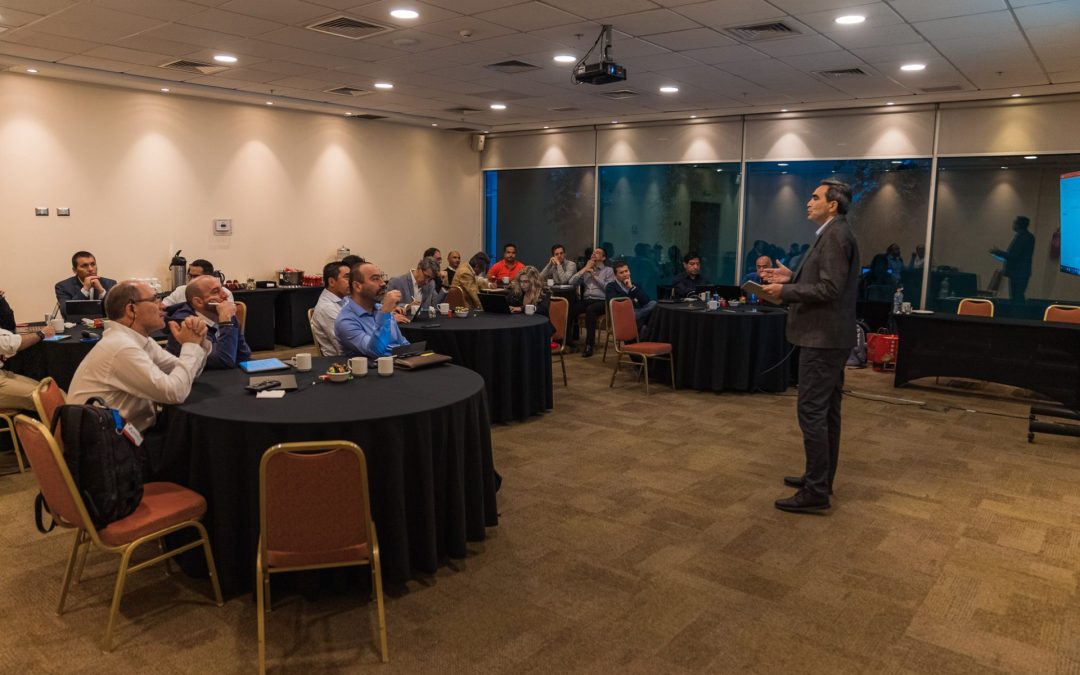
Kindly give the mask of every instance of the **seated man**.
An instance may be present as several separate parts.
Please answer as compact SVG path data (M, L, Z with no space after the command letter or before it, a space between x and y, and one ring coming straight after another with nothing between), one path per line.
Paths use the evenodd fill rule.
M673 278L673 291L676 298L683 298L696 293L696 287L710 284L701 274L701 263L700 256L694 252L689 252L683 258L683 271Z
M639 337L644 334L644 329L649 316L657 304L656 300L651 300L644 290L633 284L628 263L620 260L615 263L613 267L615 279L606 285L606 301L616 298L627 297L631 299L634 309L634 313L638 329Z
M332 262L323 267L324 288L319 297L312 316L312 327L313 337L323 356L339 356L344 353L335 333L335 324L342 307L348 302L349 292L349 267L342 262Z
M495 263L488 272L487 277L490 284L494 286L507 286L524 268L524 264L516 259L516 245L509 243L504 245L503 252L503 259ZM501 280L505 277L508 279L505 283Z
M400 302L403 306L411 306L417 308L410 311L414 314L418 310L426 311L428 307L432 307L441 302L446 292L437 290L436 281L439 277L439 264L434 257L425 257L419 261L415 269L397 277L391 278L387 286L388 291L398 291L401 297Z
M448 253L447 260L448 266L444 272L447 279L446 287L453 283L454 277L461 262L461 256L460 252L456 250L453 250Z
M441 268L442 258L441 251L435 247L430 247L423 252L422 258L426 258L430 257L435 259L437 267ZM445 291L448 287L449 281L446 275L440 270L434 279L435 289L438 291Z
M32 395L38 384L37 380L3 370L4 362L18 352L31 346L50 336L55 335L55 331L48 325L35 333L15 334L5 328L0 328L0 408L27 410L34 410ZM0 291L0 301L4 297Z
M489 262L488 256L482 252L477 252L469 261L467 265L460 265L457 269L452 286L461 289L466 307L474 309L480 308L479 289L486 286L486 280L483 276Z
M586 342L582 356L587 358L593 356L596 329L599 317L606 313L606 286L615 279L612 269L605 265L606 253L602 247L597 247L581 270L571 277L570 284L583 286L583 299L575 304L571 310L570 325L570 332L575 334L579 315L584 313L586 318Z
M341 310L336 321L335 332L346 356L350 357L359 355L373 358L390 355L392 348L410 343L402 336L398 323L407 323L408 319L397 309L401 292L387 289L386 277L378 266L372 263L362 263L350 269L350 299Z
M540 273L542 278L545 282L549 279L553 280L555 284L562 285L569 284L571 279L577 270L577 266L575 262L566 260L564 245L558 244L554 244L551 249L552 255L547 264Z
M163 469L170 464L165 458L164 429L155 427L159 405L184 403L196 378L202 371L211 347L205 338L208 325L193 315L178 323L169 323L169 331L181 347L179 356L171 355L149 336L165 327L164 312L150 285L130 280L117 284L105 299L105 314L112 322L101 339L81 362L73 377L68 395L68 402L82 404L92 397L99 397L110 407L118 410L126 422L131 424L144 436L143 451L147 462L143 470L146 477L162 477Z
M56 283L54 290L61 314L66 320L67 316L66 304L68 300L102 300L111 288L116 285L116 281L108 278L98 276L98 270L95 256L91 253L86 251L78 251L72 257L72 269L74 276Z
M757 258L755 262L755 270L747 272L743 277L741 283L745 283L749 281L762 285L766 283L762 280L761 273L763 270L772 267L772 260L767 256L764 255Z
M204 367L211 369L229 369L238 367L239 362L251 360L251 351L245 339L236 314L236 303L225 298L220 280L213 275L201 275L186 285L186 302L167 309L167 320L170 325L179 324L189 317L195 316L207 326L206 337L212 347ZM180 356L182 344L170 335L167 348L170 353Z
M189 264L187 272L187 279L189 283L194 279L204 275L215 275L215 270L213 264L204 259L197 259ZM175 289L167 296L163 300L163 305L166 307L186 302L186 284L182 284ZM233 295L227 288L223 288L223 292L227 300L233 301Z

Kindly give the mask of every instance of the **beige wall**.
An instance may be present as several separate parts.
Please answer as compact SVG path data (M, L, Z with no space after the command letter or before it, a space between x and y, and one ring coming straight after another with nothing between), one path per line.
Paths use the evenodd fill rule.
M70 254L81 247L96 253L102 275L119 278L158 276L166 286L171 253L182 248L188 260L205 256L232 278L268 278L284 264L318 274L342 243L396 275L411 267L427 246L479 250L482 236L481 185L478 155L470 150L468 136L331 116L4 74L0 76L0 225L4 234L0 254L0 282L20 321L37 319L54 304L53 284L70 273ZM232 217L234 233L230 238L212 235L211 220ZM34 206L49 206L50 217L34 217ZM56 207L71 207L70 218L56 217Z

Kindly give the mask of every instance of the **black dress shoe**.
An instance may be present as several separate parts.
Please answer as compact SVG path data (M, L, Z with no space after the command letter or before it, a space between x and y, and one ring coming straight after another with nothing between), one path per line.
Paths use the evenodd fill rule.
M776 500L775 504L776 508L785 511L799 513L817 511L827 509L831 506L827 497L819 497L804 490L800 490L791 497L784 499Z
M585 358L591 357L593 354L593 345L586 345L581 355Z
M782 481L786 486L798 489L802 489L805 485L805 480L804 476L785 476ZM832 497L833 492L830 486L828 493Z

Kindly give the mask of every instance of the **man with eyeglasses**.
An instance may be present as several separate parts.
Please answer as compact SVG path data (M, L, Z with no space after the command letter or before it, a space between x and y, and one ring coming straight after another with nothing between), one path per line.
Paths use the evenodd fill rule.
M196 278L206 275L217 276L214 266L210 261L203 259L198 259L191 262L188 267L187 274L187 281L189 285ZM187 284L182 284L176 288L168 295L163 300L163 306L168 307L186 302L186 293ZM227 300L232 301L234 297L229 289L223 287L223 294Z
M341 310L335 324L335 331L346 357L362 355L373 358L390 355L394 347L410 344L401 333L398 323L409 323L398 306L401 301L401 292L397 290L387 290L387 278L376 264L368 262L358 264L350 270L350 299Z
M212 346L206 362L206 369L235 369L240 362L250 360L251 350L246 342L236 314L236 303L225 297L223 287L217 277L210 275L201 275L186 285L186 302L168 308L166 314L168 324L181 324L186 318L194 316L207 326L206 337ZM175 355L180 355L182 348L181 343L170 335L166 350Z
M67 300L102 300L111 288L116 285L116 281L99 275L95 256L87 251L77 251L71 258L73 276L56 283L54 289L60 312L65 319L67 318Z
M439 277L440 269L439 261L435 257L429 256L421 259L414 270L390 279L387 286L387 291L397 291L401 294L400 304L407 307L410 314L415 314L418 310L425 311L430 307L442 302L446 293L437 289L436 281Z
M172 338L181 346L179 356L168 353L150 336L165 328L165 313L161 303L148 284L129 280L117 284L107 295L104 303L106 315L111 321L99 343L87 354L74 374L68 396L69 402L83 404L93 397L101 398L109 407L117 409L125 420L136 428L145 439L141 446L145 458L144 477L161 477L169 463L164 456L164 431L155 427L160 405L182 403L188 397L193 382L203 369L211 346L206 339L208 325L193 315L180 322L168 324Z

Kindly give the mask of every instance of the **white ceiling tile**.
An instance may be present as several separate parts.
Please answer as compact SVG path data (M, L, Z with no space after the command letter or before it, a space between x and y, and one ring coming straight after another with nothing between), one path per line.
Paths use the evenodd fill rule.
M150 34L141 34L117 41L113 44L118 46L146 52L158 53L176 57L198 50L202 46L163 39Z
M670 50L656 44L649 40L644 38L640 39L631 37L616 33L613 43L612 54L616 61L626 58L669 53ZM591 56L590 61L598 60Z
M56 50L46 49L32 46L0 41L0 53L8 56L31 59L50 62L57 62L64 58L74 56L73 54Z
M1080 68L1069 71L1063 71L1051 72L1049 75L1050 81L1054 84L1060 84L1080 82Z
M228 71L228 75L232 80L251 82L264 83L280 79L283 74L250 68L233 68Z
M227 0L219 9L261 18L285 24L296 25L305 24L315 20L335 13L332 9L325 6L310 3L303 0Z
M1065 0L1016 9L1015 13L1022 27L1026 29L1041 27L1072 25L1078 40L1080 43L1080 3L1075 0Z
M363 42L388 47L410 53L417 53L461 43L450 38L429 33L424 33L417 29L409 29L407 30L397 30L367 38ZM411 41L415 41L415 44L407 44Z
M923 0L891 0L892 7L909 22L918 22L945 18L958 17L973 14L1007 9L1004 0L936 0L930 3Z
M853 32L873 27L898 23L902 23L904 19L887 5L881 2L815 12L796 13L795 16L803 23L817 31L824 32L840 31ZM864 22L853 25L841 25L836 23L835 18L849 14L855 14L865 16Z
M523 0L427 0L427 4L432 5L451 10L460 14L471 15L513 5L518 4ZM324 0L318 0L320 3Z
M39 19L44 15L12 9L0 6L0 26L16 27L21 26Z
M811 72L825 70L831 70L860 67L867 72L872 72L872 68L862 62L859 58L847 51L835 51L833 52L782 57L781 61L792 67L804 72Z
M34 31L100 42L107 42L157 27L162 23L158 20L128 14L90 5L77 5L62 12L45 18L33 24Z
M985 39L990 36L1009 33L1015 33L1019 30L1011 12L1007 11L1001 11L915 23L913 27L932 43L943 40L981 37Z
M205 6L182 0L96 0L96 4L109 9L166 21L175 21L206 10Z
M909 89L897 83L882 77L852 77L830 80L831 86L843 92L859 98L871 98L904 95L912 93Z
M782 9L789 14L795 15L797 14L833 10L849 9L861 5L869 4L864 0L770 0L771 3Z
M426 24L419 29L423 32L442 36L455 40L473 42L488 38L506 35L514 33L514 29L471 17L458 17ZM463 31L468 33L469 37L462 36Z
M771 57L749 46L741 45L729 45L726 46L684 51L680 53L687 57L709 64L720 64L739 61L767 59Z
M940 52L927 42L911 44L880 46L852 49L851 52L868 63L874 64L889 63L898 63L910 61L919 61L940 58Z
M558 49L558 45L529 34L518 33L513 35L500 36L470 43L484 48L515 55L541 51L548 49L553 52Z
M1008 0L1009 5L1014 8L1043 4L1054 1L1055 0Z
M196 76L194 74L157 67L132 65L125 72L132 75L175 82L182 82Z
M152 53L109 45L100 47L86 51L82 55L132 64L148 66L157 66L175 59L171 55Z
M665 9L659 9L616 17L606 17L599 20L603 23L615 24L619 31L628 35L641 36L691 29L699 27L697 23L672 11Z
M1016 68L1005 71L995 71L965 72L969 79L982 89L993 89L1043 85L1049 83L1049 79L1038 66L1029 68Z
M477 44L466 44L458 43L427 53L431 57L440 60L444 66L447 62L466 64L476 64L485 65L500 61L507 60L510 55L506 52L486 46Z
M126 46L131 46L131 42L140 38L162 39L177 43L188 44L225 50L233 50L237 44L242 43L244 39L239 37L176 23L169 23L121 41Z
M3 41L70 53L81 53L99 46L99 42L41 33L28 28L23 28L1 36Z
M635 72L648 72L685 67L691 67L700 64L693 60L674 52L662 54L618 59L619 64L627 68L630 72L630 77L636 80Z
M709 28L698 28L695 29L658 34L649 36L647 41L657 44L673 51L682 51L738 44L734 40Z
M591 0L587 2L580 0L544 0L549 4L569 12L576 14L588 19L596 19L602 17L613 17L624 14L629 14L658 8L657 4L648 0Z
M851 32L843 31L826 33L826 36L843 47L853 49L907 44L924 42L923 38L909 26L905 24L896 24L876 27L872 27L860 32Z
M994 35L994 50L985 50L986 38L976 37L948 40L941 40L934 43L937 49L954 63L969 63L974 65L985 64L1003 64L1017 58L1033 61L1033 57L1026 41L1018 32Z
M526 2L526 3L478 14L477 18L525 32L580 22L582 17L538 2Z
M825 37L818 35L805 36L763 41L755 43L755 48L769 55L779 57L835 51L839 49L838 45Z
M246 15L214 9L210 9L203 12L186 17L179 22L184 25L193 26L222 33L246 37L258 36L281 28L283 24Z
M362 6L355 6L349 9L347 13L352 16L369 19L381 24L405 28L420 28L429 24L460 17L460 12L447 9L415 0L380 0L369 4L356 3ZM415 9L419 14L418 19L399 19L390 15L390 11L399 8Z
M82 0L3 0L3 7L41 15L48 15L74 5Z
M107 59L88 56L79 54L71 56L61 60L60 62L67 65L78 66L99 70L125 73L133 64Z
M785 16L785 12L774 5L764 0L713 0L703 3L679 7L675 11L706 26L716 28L780 19Z

